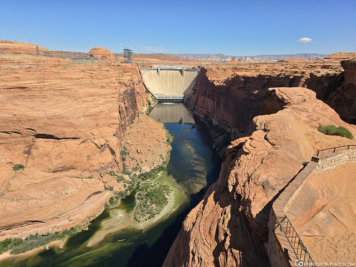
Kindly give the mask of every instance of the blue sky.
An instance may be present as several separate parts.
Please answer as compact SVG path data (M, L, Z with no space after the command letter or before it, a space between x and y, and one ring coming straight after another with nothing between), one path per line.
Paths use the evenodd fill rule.
M330 53L344 51L356 51L356 0L213 0L142 1L134 0L119 1L107 0L45 0L0 0L0 40L15 40L39 44L51 50L88 51L95 46L103 46L114 52L120 52L126 47L142 53L223 53L227 55L247 55L301 53ZM312 38L311 42L303 44L296 41L303 37Z

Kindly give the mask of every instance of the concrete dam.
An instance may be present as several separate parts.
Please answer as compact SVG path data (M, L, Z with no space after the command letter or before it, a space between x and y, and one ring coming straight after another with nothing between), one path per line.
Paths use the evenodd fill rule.
M185 94L192 90L194 86L196 78L198 74L198 70L185 68L181 66L176 67L168 66L155 66L152 68L141 68L140 70L143 81L147 89L161 102L181 102Z

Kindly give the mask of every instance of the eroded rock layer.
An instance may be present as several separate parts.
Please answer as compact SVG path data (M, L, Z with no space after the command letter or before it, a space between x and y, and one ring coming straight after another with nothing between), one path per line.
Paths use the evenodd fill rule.
M327 68L320 66L311 71L290 67L272 75L273 65L260 67L260 74L253 74L246 69L233 71L224 71L226 77L233 77L223 82L216 68L202 71L188 104L198 118L208 126L217 148L223 148L233 140L228 148L218 181L211 187L197 207L192 210L184 222L183 226L165 261L164 266L269 266L269 260L265 253L264 244L268 237L267 231L268 211L275 197L303 167L303 162L308 162L318 149L348 144L355 144L355 141L342 137L324 135L317 130L319 125L332 124L346 127L355 135L356 127L342 121L337 113L326 104L316 98L317 94L331 89L331 83L339 84L338 80L342 70L337 66L331 65ZM275 86L293 86L308 85L314 82L312 90L300 87L266 89Z
M2 53L6 53L25 54L29 54L36 55L37 53L42 54L48 51L47 49L41 46L28 43L12 41L2 40L0 40L0 52Z
M356 124L356 59L351 60L343 61L342 60L341 64L344 69L344 80L342 84L334 91L330 95L327 100L327 103L336 110L343 119L351 123Z
M29 234L59 231L89 221L103 210L105 204L112 195L112 191L105 189L109 186L120 191L120 186L113 177L107 174L110 170L123 171L123 162L121 154L124 143L133 142L126 139L125 131L137 123L141 130L135 132L140 155L150 155L150 161L136 162L134 158L136 151L132 151L132 160L126 163L128 168L139 164L146 171L161 164L166 157L169 146L166 142L166 133L162 125L144 115L149 94L145 92L138 69L135 65L123 65L100 61L88 63L61 59L21 55L0 55L0 97L1 101L0 126L0 240L9 237L23 237ZM151 145L156 145L156 153L151 152Z
M193 94L187 95L188 105L209 129L212 136L215 140L216 147L222 157L224 156L224 150L230 141L246 135L252 119L263 112L260 108L268 89L272 87L292 87L299 86L306 87L316 92L317 98L329 104L345 121L353 123L355 114L356 89L354 85L353 76L354 61L343 61L341 67L340 62L335 63L322 63L318 62L287 64L283 63L267 64L241 64L241 66L219 66L203 68L198 76Z

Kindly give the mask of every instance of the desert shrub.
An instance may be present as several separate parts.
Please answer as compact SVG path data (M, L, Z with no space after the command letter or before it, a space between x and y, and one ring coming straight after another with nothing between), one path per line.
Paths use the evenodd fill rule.
M334 125L325 125L323 126L319 126L318 129L321 132L327 135L335 135L345 137L351 139L353 139L353 135L352 134L349 130L344 127L340 126L341 127L337 127Z
M135 172L137 172L141 170L140 166L138 165L136 165L132 170Z
M131 172L127 167L125 163L123 161L123 169L122 173L128 175L132 174L131 173Z
M13 166L13 170L16 171L20 170L24 170L25 166L22 164L16 164Z
M167 185L158 184L154 184L148 183L140 187L140 191L136 195L136 199L137 203L134 212L134 219L139 222L146 221L153 218L161 212L164 207L168 204L168 197L171 192L171 188Z
M24 239L17 238L11 239L6 239L0 242L0 254L9 250L11 250L11 254L20 254L45 245L55 240L62 239L68 236L70 236L80 231L80 227L72 227L61 232L57 232L52 234L48 233L49 234L41 235L37 234L28 236Z
M166 142L169 144L173 142L174 138L169 132L166 132Z
M129 152L128 152L126 147L124 147L122 151L120 153L122 157L126 157L124 156L129 155Z
M120 152L123 163L126 159L126 156L129 155L129 152L128 152L126 147L123 147L123 150Z
M129 192L124 191L120 191L115 193L115 197L116 199L120 199L126 197L127 196Z
M161 165L161 166L155 168L148 172L140 174L138 177L138 179L143 180L147 180L155 178L160 172L165 170L165 166Z
M115 177L116 177L117 182L120 183L125 183L127 182L125 178L121 175L120 175L117 173L113 171L108 172L109 175Z
M117 176L117 182L121 183L119 182L121 182L125 183L126 181L126 180L122 175L118 175L120 176Z
M73 178L80 179L93 179L93 176L83 177L81 177L77 176L79 177L75 177Z
M113 187L111 186L104 185L104 189L108 191L113 191Z
M10 238L6 239L0 242L0 254L8 250L11 245L12 241L12 239L8 239Z
M116 173L113 171L111 171L107 173L111 176L116 176Z
M18 238L12 239L8 238L0 242L0 254L1 254L11 249L16 246L21 244L23 241L22 239Z
M113 197L112 196L109 200L109 204L112 205L116 203L117 203L116 199Z

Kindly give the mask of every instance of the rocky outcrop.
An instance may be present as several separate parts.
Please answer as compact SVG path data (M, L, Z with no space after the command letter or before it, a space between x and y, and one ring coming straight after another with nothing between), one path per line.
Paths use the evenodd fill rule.
M12 41L2 40L0 40L0 53L6 53L25 54L30 54L34 55L38 53L41 54L48 51L47 49L41 46L28 43Z
M319 124L332 124L344 126L356 134L356 127L343 122L335 111L321 101L316 99L316 94L307 88L274 88L267 91L262 97L251 90L229 93L228 89L213 92L211 87L206 90L206 94L198 91L203 89L198 87L196 94L200 95L203 99L192 98L191 106L198 115L207 114L215 117L214 111L220 116L227 116L232 113L231 117L224 117L236 127L242 126L246 132L244 137L234 140L228 148L218 181L208 191L201 202L189 214L165 261L164 266L268 266L269 262L264 249L264 244L268 238L267 231L268 211L276 196L303 167L303 162L309 161L317 149L352 143L356 142L342 137L324 135L317 130ZM254 96L262 105L262 111L267 114L251 118L253 114L233 108L239 105L253 105L252 101L247 102L249 94ZM207 102L207 98L212 99L230 100L234 105L223 104L217 105ZM210 109L212 113L204 113L203 107ZM251 117L250 124L243 116ZM205 100L204 106L199 102ZM241 102L240 97L246 100ZM240 115L243 121L238 120Z
M329 158L323 158L319 160L317 170L310 176L309 176L298 192L294 194L292 202L286 211L286 213L293 224L315 262L356 262L356 256L354 252L356 249L356 213L353 206L355 198L356 182L355 184L356 160L356 150L338 151L335 155L329 154ZM337 176L337 183L335 179Z
M206 69L202 68L197 78L195 88L192 94L186 98L187 103L201 122L207 125L210 132L215 141L215 148L219 151L220 156L224 157L224 150L231 140L247 135L250 124L253 118L260 114L260 108L268 89L272 87L291 87L302 86L307 87L316 92L318 98L326 102L329 96L342 82L341 68L337 65L329 65L325 68L326 65L320 65L316 63L312 63L308 65L302 64L292 64L286 65L279 63L275 64L240 65L242 67L228 67L224 66L223 69L214 67Z
M277 62L286 63L310 63L310 60L303 58L298 58L294 57L292 58L288 58L280 60Z
M105 48L101 47L94 47L87 53L91 56L96 58L107 59L111 59L111 60L115 59L115 55L109 50Z
M330 60L348 60L354 58L356 58L356 52L338 52L340 53L335 53L330 55L325 58L325 59Z
M342 61L341 64L344 69L344 80L341 86L340 86L330 94L326 102L337 111L344 120L354 124L356 124L356 59L352 59L354 60Z
M227 63L231 63L232 64L240 62L237 58L233 58Z
M166 143L166 135L163 126L144 116L149 98L152 102L151 97L145 90L137 67L133 65L124 65L106 62L88 64L53 58L7 54L0 56L0 97L1 101L0 126L0 241L8 236L23 237L33 233L43 233L62 230L89 221L103 210L105 202L112 196L112 191L106 189L107 185L120 189L115 179L106 173L112 170L120 172L124 169L122 156L123 146L133 141L124 134L136 124L140 124L140 131L135 131L136 142L141 156L150 155L151 161L141 163L146 168L158 166L165 158L170 147ZM156 154L150 151L155 142L162 144ZM126 167L135 167L134 152ZM23 169L15 167L23 165Z

